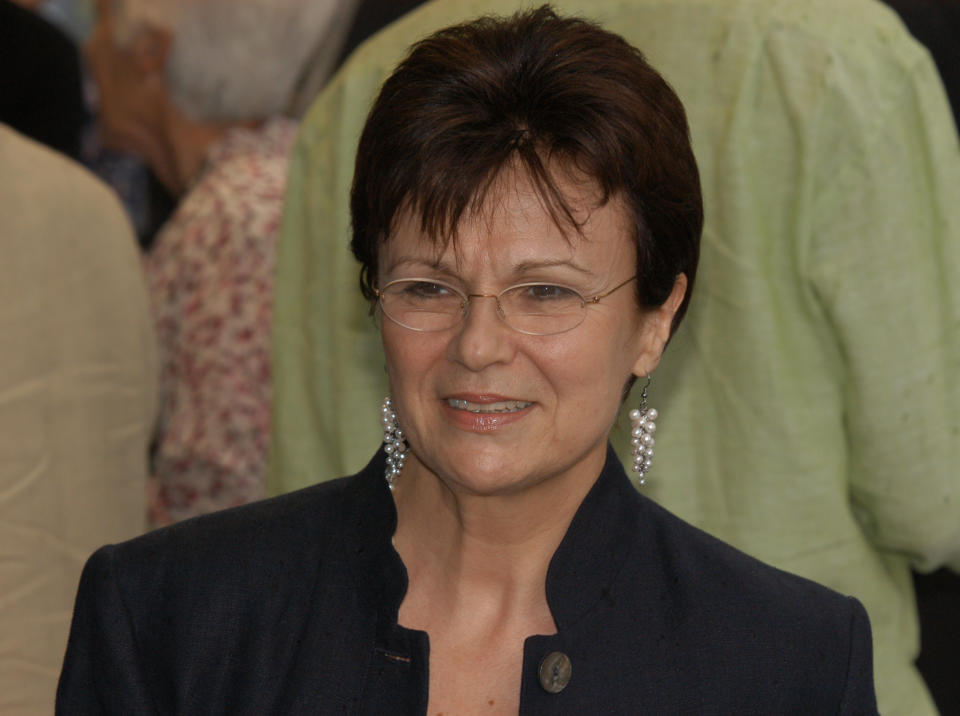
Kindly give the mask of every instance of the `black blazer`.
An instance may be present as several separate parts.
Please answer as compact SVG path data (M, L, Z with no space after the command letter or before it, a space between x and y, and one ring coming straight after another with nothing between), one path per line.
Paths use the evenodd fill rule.
M397 626L397 612L406 588L406 572L390 541L397 517L383 477L385 457L380 452L360 474L255 504L191 520L119 545L102 548L90 560L83 573L57 699L57 713L320 714L424 714L427 703L428 635ZM549 568L546 589L558 634L528 637L524 647L521 712L527 714L875 714L869 622L860 603L751 559L669 514L635 491L611 450L605 468L576 515ZM542 658L558 651L570 658L571 678L558 694L544 690L537 672Z

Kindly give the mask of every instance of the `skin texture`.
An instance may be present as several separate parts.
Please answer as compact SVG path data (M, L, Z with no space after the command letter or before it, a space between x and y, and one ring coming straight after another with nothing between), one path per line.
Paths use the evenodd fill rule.
M669 300L660 309L640 310L632 284L588 307L585 321L572 331L552 336L529 336L514 331L498 318L493 298L475 299L464 322L443 332L417 333L383 318L382 333L394 403L412 451L394 492L399 515L395 544L408 570L410 585L400 611L401 624L430 633L430 713L517 713L524 638L556 631L544 592L547 567L577 508L602 469L608 435L619 408L622 388L630 375L644 375L655 368L669 334L671 320L687 286L681 275ZM525 175L506 169L482 208L459 225L458 242L440 250L421 235L418 220L409 213L398 218L393 235L381 249L379 285L398 278L439 278L469 293L494 294L515 283L540 281L568 286L589 297L605 292L634 273L636 256L624 207L616 199L599 208L593 185L567 176L562 188L580 209L582 236L570 227L561 230L545 209ZM474 401L521 400L532 404L501 422L449 407L447 397Z

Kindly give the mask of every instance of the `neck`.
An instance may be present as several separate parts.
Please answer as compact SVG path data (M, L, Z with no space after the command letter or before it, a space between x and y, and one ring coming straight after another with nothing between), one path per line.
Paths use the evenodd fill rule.
M397 506L398 524L394 542L408 572L410 587L401 612L419 613L421 599L428 599L431 610L450 613L505 615L513 613L519 618L532 612L549 617L545 588L548 567L576 512L594 482L559 476L508 495L483 496L458 494L414 459L409 461L397 481L394 496Z

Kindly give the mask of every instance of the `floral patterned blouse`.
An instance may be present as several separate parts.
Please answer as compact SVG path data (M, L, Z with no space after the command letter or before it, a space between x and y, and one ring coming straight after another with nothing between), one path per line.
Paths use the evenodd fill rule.
M270 427L270 344L276 235L280 219L288 156L296 130L295 122L277 117L256 129L232 128L210 149L202 174L161 231L145 263L161 353L160 414L154 459L151 513L156 524L173 521L256 500L263 495Z

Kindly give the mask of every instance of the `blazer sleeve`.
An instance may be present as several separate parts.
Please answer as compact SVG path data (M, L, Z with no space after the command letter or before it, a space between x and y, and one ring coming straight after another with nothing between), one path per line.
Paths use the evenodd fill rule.
M850 608L850 627L849 656L845 687L839 713L845 716L861 716L878 714L875 692L872 659L872 638L868 616L863 606L855 598L847 597Z
M56 694L56 714L71 715L127 713L149 714L158 712L149 693L128 609L120 590L115 570L115 546L100 548L89 560L82 573L63 667Z

